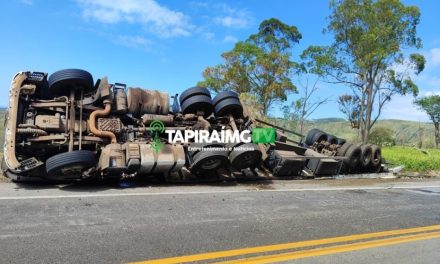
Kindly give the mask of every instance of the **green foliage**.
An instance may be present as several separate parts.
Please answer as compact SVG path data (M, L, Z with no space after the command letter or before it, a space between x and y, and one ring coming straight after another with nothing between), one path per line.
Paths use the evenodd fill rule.
M418 92L418 88L411 78L412 73L418 74L424 69L425 59L421 54L411 54L406 60L403 50L407 48L421 48L421 40L417 35L416 29L420 19L420 12L417 6L406 6L399 0L342 0L330 2L332 13L329 18L329 24L325 31L334 35L334 42L329 46L311 46L302 53L301 58L305 61L304 65L312 72L323 76L325 80L331 83L345 84L351 87L355 96L359 98L360 126L363 142L367 141L370 130L379 118L382 108L396 94L404 95L409 94L416 96Z
M440 95L431 95L433 96L428 96L420 98L415 100L415 104L422 110L426 112L430 118L434 123L440 123Z
M301 35L295 26L290 26L283 23L277 19L273 18L261 23L257 34L251 35L246 41L238 42L231 51L226 52L221 55L224 61L223 63L215 66L206 68L203 73L204 80L198 83L198 85L207 87L215 91L228 90L233 90L239 93L248 93L256 95L256 102L262 106L262 112L266 115L273 103L286 101L288 92L297 92L296 86L292 82L290 77L294 73L294 69L298 68L298 64L290 60L292 46L301 40Z
M360 100L358 96L354 95L348 95L347 94L339 96L338 100L339 110L345 115L347 119L350 123L352 128L358 128L359 126L359 121L360 107L359 102Z
M241 93L240 96L240 100L244 105L247 111L247 114L254 118L265 120L267 118L266 117L263 113L261 105L257 103L255 94L245 93Z
M406 171L415 171L419 172L436 171L440 171L440 150L436 149L428 149L422 151L418 149L409 147L401 147L396 146L392 147L386 147L382 148L382 156L389 162L396 166L400 165L404 165Z
M374 128L371 133L369 139L369 143L370 143L382 146L390 146L395 145L394 139L393 136L393 130L387 127L377 126L379 127Z
M414 102L419 108L427 113L433 123L435 128L435 132L436 146L438 148L440 144L440 95L433 95L431 96L423 97L418 99Z

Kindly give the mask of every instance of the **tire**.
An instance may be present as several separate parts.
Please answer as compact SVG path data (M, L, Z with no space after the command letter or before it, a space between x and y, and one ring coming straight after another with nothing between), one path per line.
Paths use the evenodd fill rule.
M213 105L215 106L222 101L226 99L232 98L239 99L239 95L236 92L232 91L222 91L217 94L212 101Z
M180 95L179 100L180 104L182 105L185 101L191 97L199 95L203 95L208 96L211 100L211 94L207 88L203 87L193 87L186 90Z
M196 153L193 158L193 162L191 166L191 172L197 174L214 171L221 167L227 166L229 162L228 158L227 151L201 151Z
M316 132L313 136L311 142L312 142L311 146L312 145L316 142L327 141L327 135L326 133L322 131L320 131Z
M347 150L345 154L346 159L344 162L349 171L350 172L354 172L357 168L360 162L362 152L360 147L356 145L351 145Z
M372 156L372 150L371 146L363 144L361 146L360 144L361 152L361 157L360 162L363 168L365 168L369 167L371 162Z
M319 132L323 132L322 131L316 128L312 129L308 132L308 133L305 140L305 144L310 146L313 145L312 139L315 133Z
M252 147L252 150L236 150L234 149L229 155L229 159L232 166L233 167L239 170L249 168L253 169L257 167L261 164L262 158L262 154L257 145L250 143L249 143L238 146L240 148L247 148L251 149Z
M344 143L337 151L337 156L344 156L347 151L353 144L349 143Z
M83 171L92 167L96 165L96 160L95 153L91 151L83 150L79 150L77 151L67 152L55 155L46 160L46 170L48 174L51 178L61 178L59 179L74 177L80 177Z
M182 113L185 114L195 114L199 111L203 111L203 116L206 117L212 114L213 112L213 107L212 102L210 97L206 95L195 95L185 100L181 106Z
M329 142L331 144L337 144L338 140L339 139L335 136L330 134L327 134L327 142Z
M338 145L342 145L346 143L346 140L341 138L339 138L338 137L337 142Z
M371 164L371 167L376 167L380 166L382 158L381 153L381 148L379 146L375 145L371 145L372 156L370 164Z
M217 103L215 107L215 115L219 117L224 116L232 115L235 118L239 118L243 117L243 108L239 99L235 98L227 98Z
M76 92L81 90L85 93L93 91L95 89L92 75L88 72L80 69L68 69L64 70L60 70L50 75L48 80L49 86L49 91L56 95L69 95L72 88Z

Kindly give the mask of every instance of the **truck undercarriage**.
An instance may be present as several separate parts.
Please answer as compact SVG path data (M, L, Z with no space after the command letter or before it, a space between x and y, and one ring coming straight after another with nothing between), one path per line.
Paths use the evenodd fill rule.
M106 76L94 82L92 75L86 71L77 69L60 70L50 75L40 72L20 72L13 78L9 94L9 104L5 121L5 141L2 168L5 175L15 181L29 181L37 179L54 180L78 180L108 178L142 177L149 178L160 177L170 181L202 180L209 178L272 178L277 177L292 178L328 176L344 173L379 172L383 169L380 147L373 145L352 144L314 128L305 136L252 117L248 107L244 106L235 92L229 91L220 92L213 99L209 90L202 87L191 88L171 98L167 92L130 87L120 83L110 84ZM250 137L254 138L254 128L271 127L275 134L274 141L262 143L253 141L239 142L170 142L170 131L185 135L204 134L208 137L216 133L250 131ZM299 139L294 140L288 134Z

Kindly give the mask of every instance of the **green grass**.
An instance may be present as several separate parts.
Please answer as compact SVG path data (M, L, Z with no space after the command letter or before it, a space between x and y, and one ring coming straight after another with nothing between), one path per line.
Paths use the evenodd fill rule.
M429 171L440 171L440 149L427 149L422 151L411 147L393 146L395 147L382 147L382 153L383 157L388 161L396 165L404 165L406 171L424 172Z

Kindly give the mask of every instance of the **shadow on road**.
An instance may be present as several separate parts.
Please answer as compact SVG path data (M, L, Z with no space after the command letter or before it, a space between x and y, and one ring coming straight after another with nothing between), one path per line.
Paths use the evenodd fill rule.
M113 190L132 189L150 187L156 187L167 188L179 186L200 186L204 185L208 186L227 187L241 185L257 186L260 188L271 189L272 180L258 180L236 181L208 180L195 183L168 183L164 180L158 179L139 179L135 178L133 179L125 179L121 180L117 179L111 179L87 181L75 182L52 182L48 181L20 183L10 183L17 185L16 189L37 190L47 190L52 189L63 190L71 192L97 192L109 190Z

